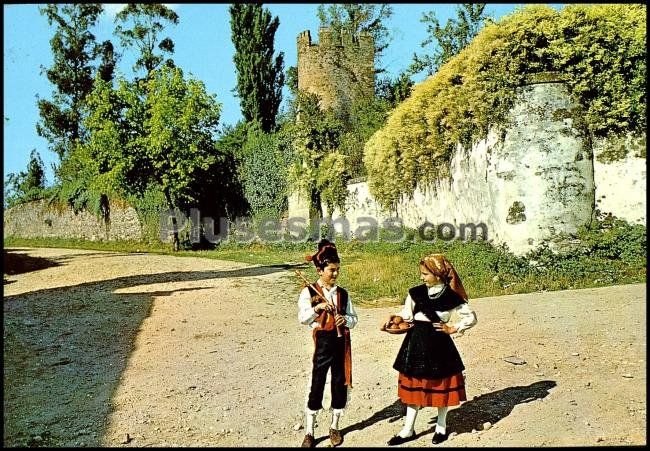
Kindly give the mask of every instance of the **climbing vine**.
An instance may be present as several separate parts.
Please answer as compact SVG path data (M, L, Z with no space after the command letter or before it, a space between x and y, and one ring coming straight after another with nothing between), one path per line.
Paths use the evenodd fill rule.
M583 112L580 118L586 133L599 137L645 131L646 124L646 5L569 5L559 11L544 5L529 5L482 29L470 45L440 68L438 72L413 88L411 96L392 111L385 125L370 138L364 149L364 158L371 192L384 208L394 207L402 198L411 196L418 184L426 186L449 175L449 163L459 143L468 150L475 143L486 137L490 127L505 126L518 88L541 74L557 72L565 82L570 93Z

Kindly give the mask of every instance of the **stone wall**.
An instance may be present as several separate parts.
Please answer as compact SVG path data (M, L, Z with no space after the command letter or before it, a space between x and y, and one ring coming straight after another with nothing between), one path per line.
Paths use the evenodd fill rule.
M406 227L417 228L429 223L436 227L446 223L452 225L457 237L471 237L472 227L480 234L485 229L477 226L484 224L488 239L497 244L504 243L516 254L521 255L534 248L543 240L554 237L559 233L573 233L593 219L596 205L602 210L634 223L645 222L645 137L634 142L643 142L637 154L612 163L594 161L593 155L603 154L612 147L611 140L605 140L590 148L574 126L573 120L567 113L574 108L564 83L549 82L520 87L517 101L511 112L511 121L504 132L493 130L470 150L459 146L450 164L451 179L440 181L433 186L416 188L412 199L404 199L393 213L382 211L370 193L366 182L351 184L347 187L350 193L345 212L335 211L332 219L345 217L352 232L360 227L362 217L373 217L380 223L389 218L399 218ZM289 217L309 217L305 196L294 194L289 198Z
M4 211L3 225L5 237L42 238L76 238L94 241L141 240L141 225L136 212L132 207L111 204L109 225L105 224L103 220L93 213L86 211L81 211L76 214L70 207L58 205L48 205L46 200L42 200L19 205Z
M356 96L374 96L374 42L371 34L361 32L357 39L348 33L344 33L340 39L335 39L331 30L327 28L319 28L318 44L312 42L309 30L300 33L297 38L297 55L298 89L321 96L321 109L332 108L338 110L344 109L350 105Z

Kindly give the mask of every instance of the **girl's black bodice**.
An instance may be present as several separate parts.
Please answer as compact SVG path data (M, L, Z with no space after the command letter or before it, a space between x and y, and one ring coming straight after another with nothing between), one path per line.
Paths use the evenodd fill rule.
M393 368L410 377L434 379L447 377L460 372L465 368L451 336L434 328L432 323L441 321L436 311L445 311L450 310L460 305L465 301L446 285L441 292L431 297L428 294L428 289L425 284L410 288L409 293L414 302L413 314L420 312L424 313L432 322L414 320L414 326L406 334L394 363Z

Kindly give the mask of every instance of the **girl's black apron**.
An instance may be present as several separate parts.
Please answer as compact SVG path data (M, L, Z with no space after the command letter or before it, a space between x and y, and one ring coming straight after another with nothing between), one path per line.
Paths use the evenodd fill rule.
M415 304L413 311L413 315L421 311L433 322L423 321L414 321L414 326L408 330L394 363L393 368L409 377L431 379L444 378L462 372L465 368L460 356L450 335L434 328L433 323L441 321L435 311L445 311L450 310L466 302L446 284L441 292L429 298L427 286L423 284L410 289L409 293Z

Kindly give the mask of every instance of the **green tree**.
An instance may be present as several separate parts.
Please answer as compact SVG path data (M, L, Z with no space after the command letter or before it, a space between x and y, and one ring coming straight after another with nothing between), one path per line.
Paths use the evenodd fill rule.
M106 81L100 70L95 80L93 91L88 95L84 123L88 135L86 140L75 147L71 153L62 160L59 171L60 186L59 198L73 206L75 211L87 209L101 214L105 222L109 222L109 198L115 195L125 197L128 191L125 175L131 165L126 154L129 127L124 118L124 112L128 105L125 99L123 79L119 81L119 87L116 91L112 86L112 81Z
M289 171L289 179L291 188L307 194L310 204L310 216L311 220L323 218L321 202L325 203L330 217L335 207L343 209L347 193L346 185L350 177L345 164L346 158L339 150L341 140L344 130L344 125L331 110L323 111L319 108L319 101L318 96L310 93L300 92L294 106L297 118L295 122L288 122L284 132L293 137L294 159Z
M126 48L138 47L139 55L133 67L134 73L144 68L145 78L149 78L154 70L160 67L164 60L164 54L172 54L174 50L174 44L170 37L159 39L159 34L164 30L164 22L175 24L179 22L179 17L173 10L162 4L154 3L149 4L143 3L129 4L116 15L115 21L119 23L116 27L115 34L120 37L122 46ZM165 64L173 66L173 60L168 59ZM156 53L156 47L161 53Z
M198 197L201 211L207 216L214 218L225 216L231 219L247 214L250 208L243 193L243 184L239 174L241 163L242 149L246 141L249 125L243 120L234 125L226 124L215 142L216 161L213 166L197 175L195 191ZM215 192L219 192L218 202L215 202Z
M146 118L144 122L144 134L136 138L135 147L142 153L138 156L145 161L151 170L146 176L160 187L164 195L169 209L181 209L196 201L196 193L192 188L199 170L206 170L215 163L216 158L214 149L221 106L213 95L207 94L203 83L193 79L185 80L181 69L163 66L155 72L146 85ZM178 231L174 231L174 251L179 249Z
M291 94L294 98L298 92L298 72L296 66L291 66L286 70L286 74L285 78L286 82L286 86L288 87Z
M414 83L411 79L409 73L405 71L406 72L402 72L393 79L388 77L381 80L377 83L377 96L386 101L393 107L397 106L401 102L409 96Z
M237 4L230 5L231 36L235 49L233 58L237 72L237 92L240 99L242 114L247 122L258 121L261 125L263 130L268 133L275 128L277 114L282 98L282 88L284 84L284 52L274 56L274 39L280 20L276 17L272 19L269 11L263 8L261 4Z
M367 141L379 128L383 126L392 106L389 101L380 97L365 98L361 97L353 102L348 120L344 125L344 131L340 137L339 148L340 152L346 156L346 170L350 177L362 177L366 176L366 169L363 162L364 146Z
M392 16L392 6L388 4L367 4L351 3L349 4L320 4L317 12L321 27L327 27L331 29L334 34L339 36L343 32L348 32L356 39L361 31L368 32L373 36L375 48L375 68L377 74L386 71L381 66L381 58L390 41L389 31L384 23Z
M9 173L5 182L4 191L4 203L6 208L10 208L18 204L31 201L42 198L45 192L45 174L43 162L37 151L33 149L30 154L30 160L27 167L27 172L21 171L17 174L13 173Z
M98 76L88 104L90 112L85 123L89 131L89 140L77 148L62 164L61 172L64 177L61 196L69 198L78 209L88 207L97 212L106 213L106 199L115 196L132 200L139 214L146 216L145 221L157 221L161 208L185 211L210 197L214 203L214 193L221 191L214 178L224 186L233 178L234 170L216 146L216 135L221 107L214 96L207 93L202 82L185 78L181 69L164 66L150 73L150 79L138 85L119 78L116 89ZM174 249L178 250L180 243L178 229L174 234ZM206 180L211 184L212 192L202 188Z
M478 33L484 23L490 19L484 12L486 4L478 3L476 4L462 4L456 8L457 17L449 19L443 28L433 11L424 14L420 21L427 24L428 37L421 43L421 47L433 46L432 50L421 56L414 53L413 61L409 67L409 72L414 75L424 71L428 75L434 74L440 66L467 46Z
M53 64L49 69L43 68L48 80L56 87L51 100L37 99L40 119L36 126L37 133L49 142L53 151L62 159L70 151L76 140L83 139L83 132L81 112L88 93L92 90L95 67L93 63L101 50L90 30L95 25L102 10L101 4L48 4L39 8L40 13L46 17L50 26L55 25L55 33L50 41L53 57Z

